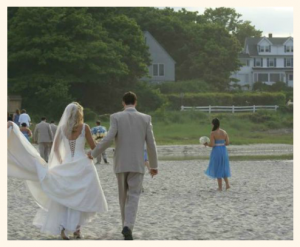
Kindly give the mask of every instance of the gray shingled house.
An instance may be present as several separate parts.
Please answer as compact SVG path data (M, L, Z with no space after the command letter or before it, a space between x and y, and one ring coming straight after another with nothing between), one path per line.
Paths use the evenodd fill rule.
M144 35L146 44L148 45L151 59L151 64L148 68L149 72L149 77L144 77L140 79L144 81L145 81L158 83L168 81L175 81L175 64L176 62L174 60L168 53L159 43L148 31L144 31Z

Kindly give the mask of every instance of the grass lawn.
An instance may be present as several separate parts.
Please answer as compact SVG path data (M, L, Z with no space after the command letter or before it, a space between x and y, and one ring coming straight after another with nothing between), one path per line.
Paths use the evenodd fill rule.
M231 144L235 145L267 143L274 144L293 144L293 115L269 111L271 112L259 112L255 114L249 113L239 113L235 114L227 113L219 113L210 114L198 112L167 112L162 116L155 113L151 114L155 138L158 145L179 145L198 144L200 136L210 136L211 128L211 120L216 117L220 118L221 128L225 129L229 135ZM102 121L102 125L103 125L109 128L109 121ZM88 123L91 127L96 126L94 122L89 121Z

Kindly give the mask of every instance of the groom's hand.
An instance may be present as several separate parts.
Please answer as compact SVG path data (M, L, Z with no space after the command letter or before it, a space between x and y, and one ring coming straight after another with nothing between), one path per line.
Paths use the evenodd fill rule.
M87 154L88 158L93 160L93 158L91 154L91 152L90 150Z
M158 170L156 169L150 169L150 173L152 177L153 177L158 174Z

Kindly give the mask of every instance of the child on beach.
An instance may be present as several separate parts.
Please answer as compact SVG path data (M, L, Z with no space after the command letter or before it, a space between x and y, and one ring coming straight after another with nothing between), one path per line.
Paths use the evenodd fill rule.
M210 143L206 143L203 145L207 146L212 147L210 158L209 165L205 173L208 176L212 178L217 178L218 184L218 190L222 192L222 178L224 179L226 186L226 190L230 188L228 179L231 175L229 160L227 151L226 146L229 145L229 137L225 130L220 129L220 120L216 118L212 120L212 124L213 128L210 137Z

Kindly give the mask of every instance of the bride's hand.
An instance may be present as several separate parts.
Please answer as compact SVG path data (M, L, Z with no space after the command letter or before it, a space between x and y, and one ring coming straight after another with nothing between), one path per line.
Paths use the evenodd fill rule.
M91 154L91 152L90 150L87 154L88 158L92 160L93 160L93 158Z

